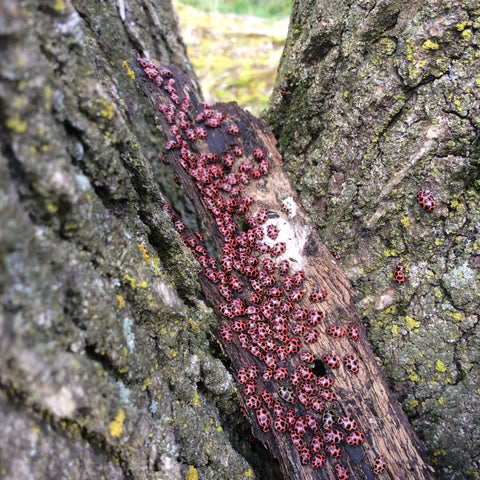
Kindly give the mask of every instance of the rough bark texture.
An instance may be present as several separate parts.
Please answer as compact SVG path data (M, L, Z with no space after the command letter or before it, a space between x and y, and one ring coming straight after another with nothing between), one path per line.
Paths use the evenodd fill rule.
M300 203L306 208L329 248L339 254L341 263L359 294L358 304L387 375L419 435L425 439L440 479L478 477L480 452L479 337L479 265L480 225L479 170L480 75L478 2L409 1L295 2L277 83L288 87L287 98L274 93L266 118L276 132L285 167L299 192ZM429 190L437 205L433 214L421 210L414 197L419 190ZM407 283L399 288L391 278L395 267L401 261L405 267Z

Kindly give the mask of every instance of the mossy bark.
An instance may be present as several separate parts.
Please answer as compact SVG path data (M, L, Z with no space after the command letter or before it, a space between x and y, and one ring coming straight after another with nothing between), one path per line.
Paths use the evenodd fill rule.
M359 294L358 305L388 377L420 437L425 439L440 479L477 478L479 471L480 399L479 324L480 170L480 55L480 12L477 2L321 1L295 2L285 51L280 65L277 86L265 117L276 133L285 166L297 188L301 202L311 216L328 247L339 255L343 268ZM414 198L419 190L429 191L436 203L434 214L423 211ZM404 264L407 284L398 287L392 279L396 264ZM289 93L284 99L279 92L282 83Z
M157 127L154 112L140 91L126 62L134 52L177 65L196 81L179 34L175 14L169 1L113 2L81 1L5 1L0 5L0 299L0 425L0 477L29 479L54 478L116 479L253 478L257 476L243 454L255 459L246 441L250 426L238 413L238 401L230 374L211 347L209 325L217 320L198 298L197 268L162 209L166 197L181 210L184 203L182 194L171 187L175 182L161 174L160 158L165 136Z

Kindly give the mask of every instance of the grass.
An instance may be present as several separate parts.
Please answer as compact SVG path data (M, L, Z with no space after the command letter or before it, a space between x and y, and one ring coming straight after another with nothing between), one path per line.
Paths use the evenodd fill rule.
M291 12L291 0L179 0L179 2L200 9L208 11L217 11L223 13L234 13L240 15L248 15L275 20L276 19L288 17Z

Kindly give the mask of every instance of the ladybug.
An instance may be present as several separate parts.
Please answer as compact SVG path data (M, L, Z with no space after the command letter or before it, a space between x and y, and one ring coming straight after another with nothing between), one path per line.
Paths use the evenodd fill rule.
M301 388L304 393L309 396L314 396L317 394L317 390L312 387L311 384L307 383L303 383L305 384L302 384Z
M207 137L207 133L205 129L201 127L195 127L194 131L199 139L206 139Z
M325 433L324 438L325 443L337 444L341 442L344 438L344 434L340 431L336 429L332 429Z
M268 162L264 159L260 161L258 168L260 174L265 176L268 175L269 171L269 166Z
M276 416L283 416L284 414L284 409L280 402L275 400L273 409L275 417Z
M197 135L194 129L190 128L185 130L185 134L190 141L195 142L197 139Z
M253 155L256 160L263 160L265 157L265 153L260 149L258 148L253 151Z
M243 162L239 167L239 171L243 173L249 173L247 172L253 168L253 164L250 162Z
M295 335L303 335L306 329L305 325L302 323L298 323L300 324L296 324L291 327L291 332ZM307 363L309 363L308 361Z
M285 432L287 429L288 425L286 419L282 416L280 415L276 417L274 421L274 427L276 431L281 432Z
M405 282L405 277L404 268L402 264L398 264L395 268L394 275L395 282L399 285L403 285Z
M293 428L296 432L297 433L302 437L306 434L307 422L305 418L300 416L301 417L298 417Z
M308 415L308 413L306 416L307 424L311 431L315 433L317 433L319 429L316 419L312 415Z
M261 395L263 400L269 409L273 409L273 405L274 403L271 394L266 391L267 390L262 390Z
M274 373L274 380L277 381L285 380L288 374L288 372L287 368L283 367L279 367L281 368L277 368Z
M250 177L251 175L252 179L259 179L261 177L261 173L260 170L256 169L252 169L250 172Z
M305 393L301 391L297 391L296 393L298 398L303 405L305 409L308 409L310 406L311 401Z
M317 454L313 456L311 463L313 468L320 468L324 466L326 461L326 457L323 453L321 454Z
M264 370L262 377L264 381L270 381L272 378L273 374L272 370L267 368L267 369Z
M311 370L307 367L303 365L299 365L297 368L298 373L299 372L303 379L307 381L307 382L312 381L314 381L315 377L315 376Z
M337 325L332 325L327 328L326 331L327 334L333 337L338 338L344 337L346 335L346 331L341 327Z
M232 325L231 327L235 332L240 333L246 330L246 323L241 320L236 320Z
M327 292L323 290L316 289L316 290L312 292L309 298L310 298L310 301L315 303L317 302L321 302L325 300L327 296Z
M305 308L301 308L296 310L291 315L293 320L304 320L308 317L309 313L309 311Z
M312 453L319 453L321 450L323 446L323 440L320 435L314 435L312 438L310 446Z
M252 345L249 347L249 351L255 356L260 359L263 359L264 355L262 351L256 345Z
M256 395L252 395L248 396L245 402L245 404L247 408L256 410L261 407L261 402L260 398Z
M270 248L266 243L259 241L255 243L255 249L260 252L260 253L265 254L269 253L270 249Z
M309 344L316 342L318 340L319 334L317 330L312 329L310 330L309 330L305 333L304 338L306 343Z
M286 252L286 243L284 242L278 242L271 247L271 253L270 251L271 256L277 257L278 256Z
M272 240L276 240L278 236L279 232L278 228L274 225L270 224L267 228L267 236L271 238Z
M220 328L220 334L223 339L228 343L231 343L233 339L233 335L230 329L222 325Z
M331 430L333 426L335 418L334 416L334 412L331 410L327 410L323 415L323 428L326 430Z
M232 154L228 153L224 155L223 162L223 163L225 167L230 168L233 166L234 162L234 158Z
M325 401L331 402L336 401L336 395L330 390L326 389L320 391L319 394Z
M145 68L144 70L147 75L150 79L152 79L158 75L158 70L155 68Z
M250 278L250 283L254 291L259 294L263 291L263 287L261 283L261 282L254 278Z
M419 191L416 195L416 199L419 204L425 211L429 212L433 212L435 209L435 204L433 198L428 194L423 191Z
M316 379L316 384L320 386L321 388L326 389L330 388L333 384L333 380L330 378L326 376L323 376Z
M239 369L237 376L238 382L243 385L247 383L248 381L248 375L247 377L246 369L242 367L242 368Z
M173 77L173 73L168 69L163 69L159 72L162 77L171 78Z
M334 444L329 444L325 446L325 450L331 457L336 458L341 458L343 455L343 450L338 446Z
M294 302L299 302L303 299L305 291L295 290L291 292L288 298L289 298L289 301Z
M350 431L356 430L357 428L357 424L356 420L351 417L350 417L344 416L346 417L339 417L337 421L340 426L345 430Z
M275 269L275 265L273 261L269 258L265 258L263 261L263 267L265 272L269 274L273 273Z
M348 354L344 356L343 361L345 366L351 373L358 374L359 370L358 364L357 362L352 355Z
M300 451L299 456L300 454L300 460L302 464L303 465L307 465L309 464L311 459L310 452L308 448L309 447L303 447Z
M227 125L226 132L229 133L231 135L238 135L240 134L240 130L239 127L233 124L228 126Z
M271 353L269 353L265 355L264 360L266 365L273 370L279 369L278 368L278 363L273 354Z
M320 400L314 398L311 403L312 409L319 413L323 413L325 410L325 408L323 404Z
M289 261L287 260L283 260L279 263L278 267L279 273L281 276L285 276L287 274L290 267ZM293 282L293 279L292 280Z
M365 434L362 432L356 431L351 432L346 438L346 443L350 446L358 446L362 444L364 442L365 438Z
M256 385L252 382L247 382L245 385L244 389L245 395L250 396L254 394L256 389Z
M309 318L308 316L307 323L308 325L313 327L323 320L323 316L324 316L323 312L319 311L310 311Z
M293 372L290 377L290 381L293 386L295 386L299 385L301 381L301 377L298 372Z
M174 224L175 229L179 232L183 232L185 230L185 226L183 222L180 220L176 220Z
M248 348L249 344L248 341L248 337L247 335L242 333L238 336L240 343L243 348Z
M280 94L283 98L287 97L288 93L287 87L284 85L283 84L280 88Z
M304 446L304 443L300 435L293 430L290 433L291 440L294 446L297 450L301 450Z
M269 432L270 430L270 422L267 411L262 408L260 408L256 410L256 414L257 420L259 424L262 428L265 433Z
M375 459L374 464L373 471L375 474L379 474L383 472L386 468L387 467L387 463L386 458L382 455L380 455Z
M301 346L300 340L297 338L293 338L289 340L287 346L287 351L289 355L293 355L297 353L299 350Z
M295 272L295 273L293 276L293 281L296 286L300 286L304 281L305 280L305 276L304 272L300 270L300 271Z
M294 393L292 389L284 386L280 386L277 390L278 393L281 398L288 403L295 404L296 402L296 398Z
M236 278L234 277L232 277L229 283L232 290L238 293L242 293L243 289L242 283Z
M284 287L286 291L290 291L292 290L294 285L292 277L288 276L285 276L283 282Z
M322 356L322 360L326 363L328 367L333 369L335 368L339 368L340 364L339 360L332 355L330 354L325 354Z
M205 125L210 127L213 128L218 128L221 126L222 122L222 121L216 118L212 117L211 118L207 118L205 121Z
M242 147L238 146L239 145L234 145L232 149L233 153L236 157L242 157L244 154Z
M346 467L339 463L338 463L336 464L335 465L336 475L338 480L347 480L350 478L347 471Z
M286 419L289 426L289 427L293 427L296 421L296 416L295 411L293 408L289 408L286 413Z
M305 352L300 354L300 359L302 362L309 363L313 363L315 360L315 356L313 353L309 352Z
M270 287L274 285L275 283L275 277L272 275L263 275L262 284L264 286Z
M266 222L268 218L269 210L266 208L264 208L260 210L256 216L256 220L258 225L260 225Z
M272 287L266 291L266 295L272 297L279 297L283 295L283 290L277 287Z
M359 330L355 325L351 324L347 326L347 333L350 338L355 341L358 341L360 333L359 334Z

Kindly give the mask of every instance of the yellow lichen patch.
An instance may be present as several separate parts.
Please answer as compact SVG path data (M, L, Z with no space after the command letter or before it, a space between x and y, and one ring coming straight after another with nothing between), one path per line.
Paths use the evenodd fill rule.
M63 11L65 8L65 4L63 0L56 0L54 6L54 10L60 12L58 11Z
M402 226L406 229L410 226L411 222L408 218L404 216L401 220L400 223L401 221Z
M119 303L119 304L118 308L120 309L124 308L125 304L125 301L123 297L124 296L118 295L116 297Z
M444 400L443 396L439 398L437 403L442 406L444 405Z
M21 120L19 116L20 115L14 115L14 116L6 120L6 127L18 133L25 133L28 127L28 126L27 122Z
M185 477L185 480L198 480L198 474L196 469L194 466L190 466L189 469L189 470Z
M425 51L438 50L439 48L439 44L430 40L428 40L423 43L422 48Z
M444 364L441 360L437 360L435 368L438 372L444 373L447 370Z
M393 337L397 337L398 335L398 326L394 324L394 326L393 324L391 328L392 330L392 335Z
M122 66L126 69L127 73L127 74L131 79L135 81L135 75L133 71L130 68L127 61L124 61L122 64Z
M137 245L142 253L143 258L147 266L150 266L151 264L151 260L149 256L145 247L141 244Z
M102 116L107 119L110 120L114 117L114 112L113 105L109 104L104 100L103 99L99 99L95 102L99 107L99 111Z
M137 281L127 274L125 274L123 278L129 282L132 289L141 288L147 288L147 283L144 281Z
M152 380L149 376L145 381L143 386L142 387L141 391L144 391L151 385L152 381Z
M248 470L244 472L244 476L247 478L253 478L253 473L251 469Z
M123 409L120 409L114 421L110 423L109 429L110 431L110 435L113 437L119 437L122 433L123 425L125 418L125 413Z
M412 318L413 317L406 316L405 318L407 330L411 331L420 327L420 323Z
M192 400L192 405L195 406L201 406L200 398L198 392L195 392L194 396Z

